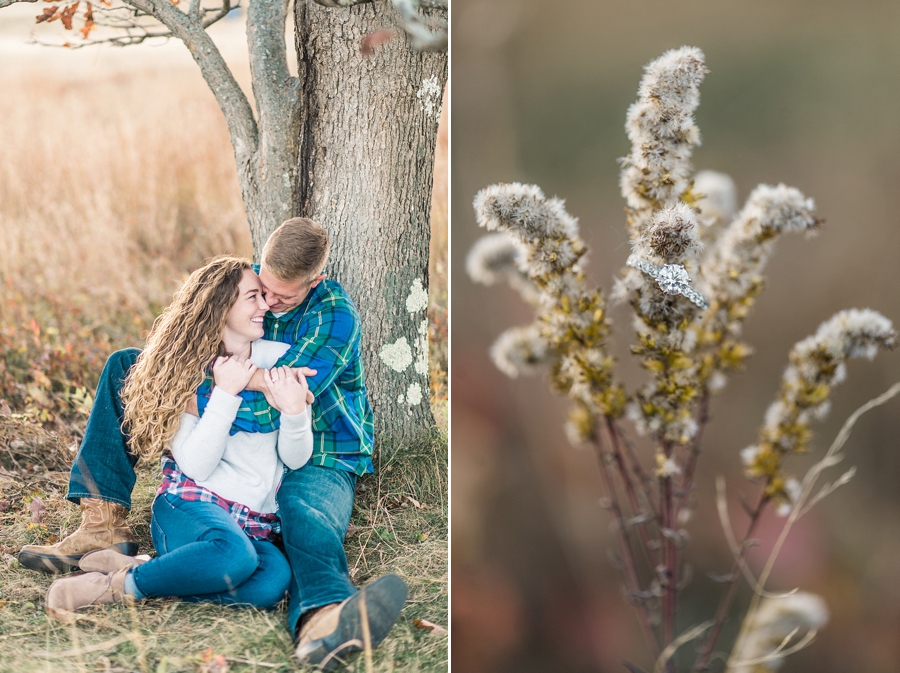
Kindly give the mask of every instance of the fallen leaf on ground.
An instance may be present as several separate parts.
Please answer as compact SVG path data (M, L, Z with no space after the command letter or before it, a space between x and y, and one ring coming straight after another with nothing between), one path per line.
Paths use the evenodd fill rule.
M428 630L437 635L445 635L449 632L444 628L427 620L421 619L415 619L412 624L418 628Z
M32 523L38 524L42 522L43 516L46 511L44 504L41 498L36 495L28 504L27 508L32 514Z

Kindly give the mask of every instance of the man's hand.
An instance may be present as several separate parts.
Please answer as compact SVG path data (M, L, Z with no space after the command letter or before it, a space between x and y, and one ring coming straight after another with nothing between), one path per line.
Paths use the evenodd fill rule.
M234 397L245 388L258 368L248 360L241 360L235 357L219 356L213 364L213 376L215 385Z
M285 367L278 367L264 372L265 378L270 391L267 399L270 395L274 402L273 406L288 415L299 415L305 411L309 402L310 393L306 379L302 372Z

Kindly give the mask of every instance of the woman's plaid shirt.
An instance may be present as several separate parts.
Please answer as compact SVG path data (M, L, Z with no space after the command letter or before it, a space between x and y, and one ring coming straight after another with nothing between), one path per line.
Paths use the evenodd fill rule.
M221 506L251 539L272 540L274 534L280 534L281 530L280 520L276 514L255 512L245 505L230 501L199 485L182 472L173 458L167 454L162 457L163 480L157 490L157 495L170 494L187 501L197 501L208 502Z

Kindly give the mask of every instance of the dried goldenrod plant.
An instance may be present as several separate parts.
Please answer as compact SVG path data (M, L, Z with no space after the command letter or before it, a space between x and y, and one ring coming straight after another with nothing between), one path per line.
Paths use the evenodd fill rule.
M471 278L482 283L508 282L535 309L536 321L501 334L490 352L498 368L511 377L548 370L552 388L573 400L566 431L572 443L595 448L615 527L627 594L636 611L657 671L674 671L673 653L687 641L699 642L692 671L709 671L712 654L743 575L756 593L725 668L734 673L757 673L774 669L785 656L807 645L827 620L828 610L820 597L805 592L771 595L764 588L780 543L759 579L752 577L744 561L761 514L770 506L788 519L783 536L805 511L852 476L852 470L812 495L816 477L839 460L835 447L801 481L788 473L787 457L808 450L811 422L827 414L830 393L845 377L845 361L893 347L897 336L890 321L874 311L853 309L839 312L792 349L777 397L767 412L756 444L734 454L760 490L742 538L731 530L722 494L719 508L734 558L717 611L709 621L679 634L675 632L689 501L711 396L725 385L728 374L740 369L752 350L741 338L742 325L764 284L762 273L778 238L785 232L815 233L820 224L812 199L785 185L759 185L738 212L734 182L727 176L707 171L693 175L690 155L700 136L693 118L706 69L700 49L685 47L669 51L646 66L636 102L628 109L626 130L633 147L622 161L621 183L632 250L609 298L632 306L636 335L631 350L648 374L646 384L630 393L617 379L608 345L611 329L605 294L587 284L584 268L587 249L578 232L578 225L559 198L547 198L537 186L516 183L492 185L478 193L473 203L479 225L491 232L473 247L466 263ZM641 456L624 431L629 422L656 447L653 456ZM900 392L899 386L866 408Z

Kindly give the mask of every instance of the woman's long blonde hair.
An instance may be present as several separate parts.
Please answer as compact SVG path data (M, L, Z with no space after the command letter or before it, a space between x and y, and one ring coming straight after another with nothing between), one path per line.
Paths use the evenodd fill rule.
M216 357L223 354L222 336L229 311L237 299L244 270L252 268L248 259L223 256L214 259L205 266L193 272L174 296L172 302L155 321L149 335L147 345L128 374L122 393L124 412L124 426L132 453L141 459L155 459L165 452L179 425L180 416L203 380L205 373Z

